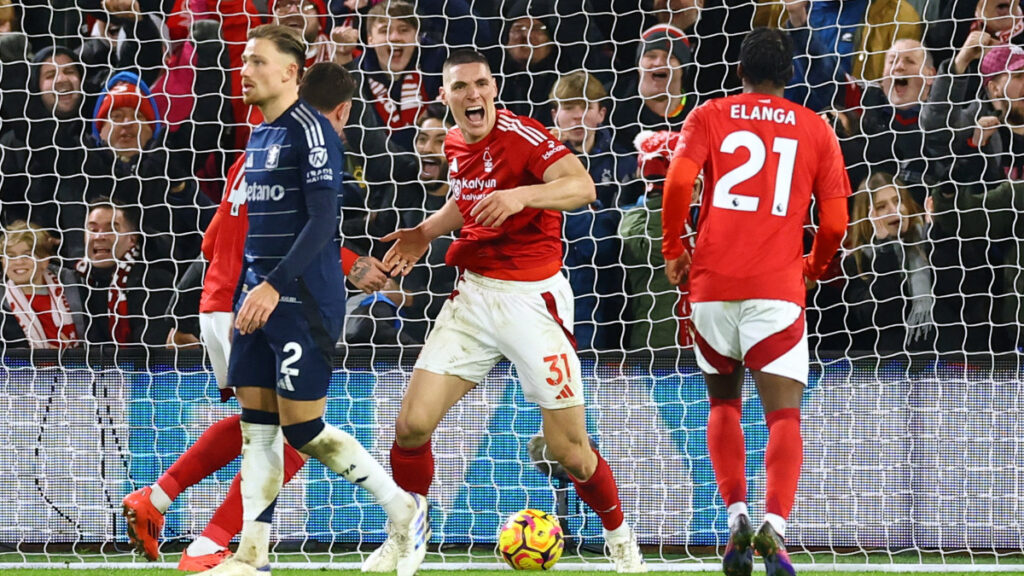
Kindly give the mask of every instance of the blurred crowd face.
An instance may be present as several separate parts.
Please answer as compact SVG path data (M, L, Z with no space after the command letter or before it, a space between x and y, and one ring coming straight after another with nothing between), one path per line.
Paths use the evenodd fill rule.
M574 101L559 103L559 104L552 114L555 127L558 132L560 140L567 143L578 150L584 147L584 143L593 137L594 133L604 121L607 110L597 102Z
M5 246L2 258L2 263L5 277L16 286L22 287L33 286L45 286L44 272L47 266L47 259L37 258L34 248L29 242L23 240L15 243L10 243Z
M123 107L112 110L109 115L108 121L104 122L100 130L101 138L120 156L131 157L141 152L152 137L154 132L152 123L148 121L140 111L134 108Z
M95 207L87 216L85 236L86 250L86 255L92 265L98 268L110 268L136 245L137 241L137 232L131 229L127 223L122 211L107 207Z
M495 98L497 94L496 82L486 64L475 62L450 66L444 74L444 85L441 91L442 100L449 106L456 123L460 128L466 142L470 144L480 141L488 135L496 122Z
M895 108L907 108L915 106L927 100L935 70L927 62L925 49L918 40L898 40L887 53L883 73L880 84L890 103Z
M78 114L82 98L81 88L82 78L78 68L70 57L64 54L57 54L40 65L39 86L41 100L46 109L52 111L55 117L62 118L70 118Z
M368 43L374 50L382 70L394 73L404 72L409 66L418 45L418 29L407 20L383 18L377 18L369 28L368 37Z
M242 55L243 66L240 73L242 88L243 102L248 105L262 107L285 95L289 91L295 91L298 69L298 65L286 54L278 50L273 41L263 38L255 38L248 41ZM291 66L295 66L294 71L288 72Z
M1022 17L1022 11L1019 0L979 0L976 7L975 16L982 21L986 32L995 34L1012 30L1017 23Z
M666 99L672 96L682 96L683 67L679 60L665 50L656 49L645 52L641 57L639 63L640 72L639 95L645 99Z
M315 42L321 31L321 16L315 4L307 0L277 0L274 4L274 23L296 29L307 43Z
M547 27L542 21L527 17L516 19L510 26L506 50L508 54L514 61L523 66L530 62L539 62L548 57L553 49L553 43Z
M901 202L899 190L894 186L886 186L872 192L872 203L869 213L869 217L873 225L876 238L890 238L900 235L906 234L909 229L911 220L909 215L907 206Z
M993 107L999 111L1007 124L1017 127L1024 126L1024 69L1001 74L988 83L987 87Z
M443 182L447 177L448 165L444 150L444 144L447 133L447 128L441 119L429 118L422 121L414 143L420 162L420 180L424 182Z

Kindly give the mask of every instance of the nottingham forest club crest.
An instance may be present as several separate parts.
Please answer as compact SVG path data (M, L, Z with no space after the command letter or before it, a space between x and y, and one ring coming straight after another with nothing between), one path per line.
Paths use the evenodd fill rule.
M493 161L493 157L491 156L489 148L486 148L483 155L484 167L484 171L487 173L491 173L494 167Z

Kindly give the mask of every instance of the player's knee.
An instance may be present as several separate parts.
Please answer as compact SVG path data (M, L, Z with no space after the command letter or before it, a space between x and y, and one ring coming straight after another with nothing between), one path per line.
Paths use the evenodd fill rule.
M396 442L400 447L407 448L415 448L423 445L430 440L433 432L433 428L423 421L407 414L400 414L396 422Z
M301 451L315 438L325 429L325 423L321 417L316 419L305 422L283 426L282 429L283 434L288 444L297 450Z

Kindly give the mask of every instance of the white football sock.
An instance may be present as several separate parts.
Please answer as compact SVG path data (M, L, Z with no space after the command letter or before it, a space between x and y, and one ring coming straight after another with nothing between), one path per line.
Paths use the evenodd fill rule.
M279 425L259 424L242 421L240 424L243 438L241 472L241 493L243 504L243 531L237 554L238 559L257 567L262 567L268 563L268 547L270 524L255 521L275 500L280 491L284 479L283 464L283 436Z
M192 557L210 555L225 549L225 547L221 546L205 536L200 536L190 544L185 552Z
M779 515L769 513L765 513L764 522L772 526L772 527L779 536L784 538L787 525L787 521Z
M349 481L369 491L386 511L390 520L395 523L406 524L411 520L414 511L412 498L396 484L391 476L385 470L353 436L326 423L324 429L303 447L302 451L317 459L326 466Z
M728 526L730 530L734 529L739 516L744 515L749 516L748 508L746 502L736 502L728 507Z
M154 483L151 488L150 500L152 504L161 514L165 514L169 507L173 501L157 483Z

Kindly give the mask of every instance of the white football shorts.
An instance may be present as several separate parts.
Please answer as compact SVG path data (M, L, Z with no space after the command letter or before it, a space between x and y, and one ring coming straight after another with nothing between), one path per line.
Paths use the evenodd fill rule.
M584 401L579 359L576 353L572 324L574 313L572 291L566 278L561 273L541 281L529 282L492 279L466 271L458 281L452 295L442 308L414 367L437 374L456 376L473 383L480 383L495 364L505 357L516 366L525 398L546 409L558 409L581 405Z
M809 372L809 356L804 309L794 303L780 300L748 299L749 300L698 302L692 304L692 322L695 329L695 355L701 371L712 374L729 374L742 365L751 369L796 380L806 385Z
M199 314L200 326L200 338L209 357L219 388L223 389L228 387L227 375L228 361L231 350L231 338L234 315L230 312L209 312Z

